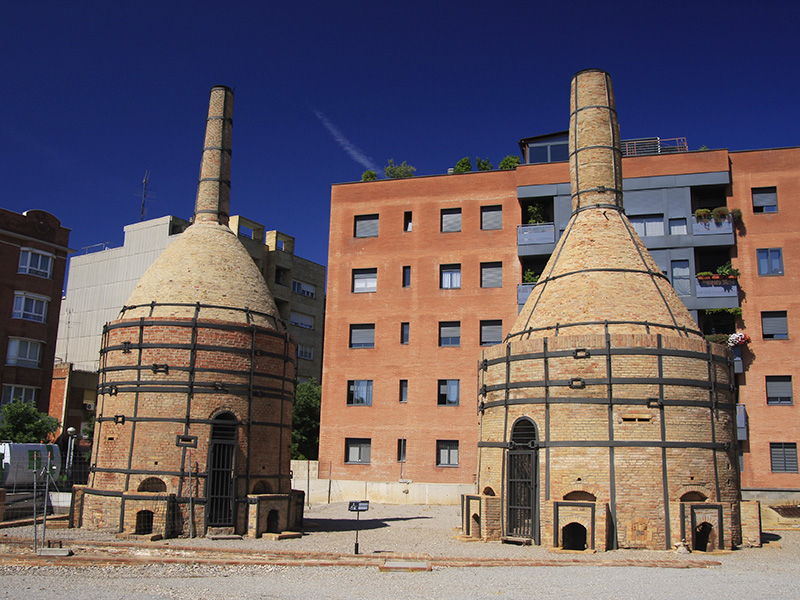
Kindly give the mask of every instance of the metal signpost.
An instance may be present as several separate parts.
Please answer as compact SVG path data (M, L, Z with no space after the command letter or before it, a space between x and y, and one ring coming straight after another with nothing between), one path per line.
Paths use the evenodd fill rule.
M348 510L351 512L356 512L357 516L357 522L355 538L355 544L354 553L359 555L359 546L358 537L359 529L358 525L360 518L360 513L365 512L369 510L369 502L365 500L361 501L349 501L349 505Z

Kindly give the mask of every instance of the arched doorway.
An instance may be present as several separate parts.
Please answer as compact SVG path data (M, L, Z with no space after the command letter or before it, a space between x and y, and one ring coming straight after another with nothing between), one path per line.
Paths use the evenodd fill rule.
M712 539L713 526L707 522L702 522L695 527L693 539L693 550L698 551L703 551L703 552L714 549L709 547L709 543Z
M587 549L587 530L585 526L576 522L572 522L562 527L562 548L566 550L577 550L582 551Z
M214 527L229 527L234 525L234 492L235 488L234 461L236 449L236 418L231 412L218 414L213 420L211 431L208 470L207 501L207 525Z
M510 448L507 452L507 496L506 500L507 518L507 537L532 538L536 544L540 544L538 516L538 453L536 425L530 418L524 417L517 420L512 427Z

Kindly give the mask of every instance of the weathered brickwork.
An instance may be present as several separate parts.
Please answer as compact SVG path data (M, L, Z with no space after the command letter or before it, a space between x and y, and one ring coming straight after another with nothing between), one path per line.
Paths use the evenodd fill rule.
M604 72L580 72L573 82L573 116L570 133L573 201L574 212L566 230L504 344L485 349L479 369L481 422L478 489L485 495L502 497L499 523L482 514L481 525L498 529L501 537L537 536L542 544L575 548L613 549L618 547L667 549L687 535L698 548L730 547L740 541L732 360L727 347L707 343L621 210L621 170L610 80ZM588 82L585 91L578 79Z

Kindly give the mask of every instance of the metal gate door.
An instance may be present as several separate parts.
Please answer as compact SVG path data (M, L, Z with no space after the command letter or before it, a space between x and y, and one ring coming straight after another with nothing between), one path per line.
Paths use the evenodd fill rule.
M508 451L507 460L507 536L516 537L533 538L538 545L539 541L538 520L538 493L536 484L537 462L537 451Z
M234 525L234 461L237 445L235 440L236 434L236 428L235 421L231 422L232 415L228 418L223 419L217 417L212 428L208 475L207 502L207 525L214 527L229 527Z

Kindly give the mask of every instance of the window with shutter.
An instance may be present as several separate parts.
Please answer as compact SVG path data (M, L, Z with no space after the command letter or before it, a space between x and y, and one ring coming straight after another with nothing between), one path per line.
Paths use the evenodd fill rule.
M442 466L453 467L458 466L459 458L458 456L459 444L458 440L437 440L437 466Z
M676 260L671 262L671 274L672 284L675 291L679 296L691 296L690 266L688 260Z
M502 205L495 205L493 206L485 206L481 207L481 230L493 230L502 229Z
M373 237L378 237L379 229L379 214L371 214L369 215L357 215L354 219L354 237L358 238Z
M482 346L499 344L502 340L502 320L482 320L480 323L480 343Z
M490 262L488 263L481 263L481 288L497 288L502 287L502 262Z
M375 324L350 324L350 348L374 348L375 332Z
M352 274L352 293L372 293L377 291L377 268L371 268L367 269L353 269Z
M458 321L439 322L439 346L446 347L455 347L460 346L460 322Z
M345 438L345 463L356 464L369 464L370 460L371 440L368 438Z
M797 443L770 443L771 472L798 472Z
M777 192L776 187L768 187L752 188L752 193L753 213L773 213L778 211L777 202Z
M793 405L792 380L791 376L766 376L766 386L767 404L772 405Z
M766 311L761 313L762 327L762 331L764 339L788 339L788 334L787 311Z
M461 232L461 209L459 208L441 209L441 232Z

